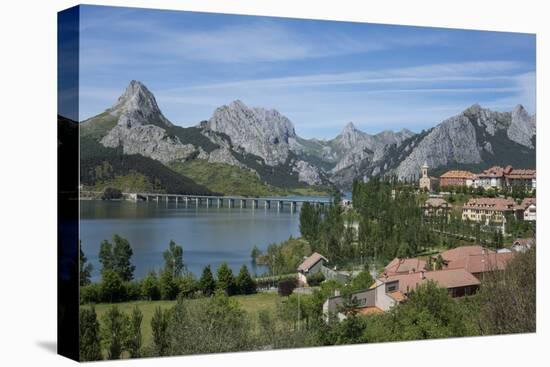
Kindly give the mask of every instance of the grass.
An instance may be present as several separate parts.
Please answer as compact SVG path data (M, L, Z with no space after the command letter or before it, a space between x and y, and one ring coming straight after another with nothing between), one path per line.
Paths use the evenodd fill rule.
M193 160L182 163L180 162L173 162L168 166L173 170L192 179L196 182L206 187L212 191L222 193L226 195L234 195L255 197L264 196L308 195L327 195L327 189L322 187L312 187L282 188L266 184L253 172L247 169L221 163L212 163L202 160Z
M132 172L125 175L116 176L109 180L98 182L93 186L85 186L85 190L103 192L105 188L109 187L113 188L117 188L124 192L157 192L160 190L155 189L149 178L142 174L134 172Z
M133 301L131 302L126 302L113 304L105 303L95 305L97 316L101 324L102 318L110 308L114 305L118 306L119 310L129 315L136 304L143 314L143 318L141 326L144 347L152 343L152 337L151 320L156 308L159 307L164 310L173 307L177 301ZM257 312L261 310L266 310L270 312L275 312L276 306L280 299L277 293L261 292L253 295L243 295L233 296L232 298L238 301L242 309L254 317ZM90 307L86 305L84 307Z

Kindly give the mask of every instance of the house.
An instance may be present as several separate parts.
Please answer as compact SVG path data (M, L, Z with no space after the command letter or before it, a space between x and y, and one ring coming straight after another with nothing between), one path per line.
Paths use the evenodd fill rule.
M454 261L460 260L466 257L474 255L480 255L488 253L495 253L491 250L478 245L473 245L471 246L464 246L458 247L442 252L440 255L446 265Z
M308 276L319 272L323 274L324 278L328 280L334 280L341 283L348 283L352 276L350 272L340 271L335 270L328 267L325 265L330 261L322 255L316 252L313 253L313 254L306 258L304 260L298 267L298 280L301 285L307 285L307 278Z
M461 297L471 295L475 293L479 287L480 281L470 273L464 269L447 269L435 271L417 271L408 273L389 275L384 275L376 279L375 284L371 287L351 294L350 296L357 306L357 312L363 314L376 313L389 310L395 305L406 301L411 292L421 285L426 283L431 280L439 286L447 289L452 297ZM329 314L336 314L340 320L346 317L341 311L341 307L345 304L345 298L337 293L336 295L327 299L323 306L323 313L328 317Z
M501 271L505 269L509 261L515 257L516 253L514 252L492 252L481 254L471 255L452 261L447 265L447 269L463 269L470 273L478 279L482 280L485 274L496 271Z
M327 259L322 255L316 252L313 253L313 254L306 258L304 260L297 268L298 272L298 277L299 283L303 284L307 284L307 276L321 271L324 264L328 263L328 259Z
M514 200L510 198L473 198L464 204L462 211L462 220L469 220L486 224L487 225L491 222L498 223L502 223L506 221L506 216L515 214L516 204Z
M428 198L422 206L423 212L425 217L444 216L449 216L452 208L452 205L445 200L441 198Z
M536 198L525 198L521 203L516 205L516 216L518 220L532 221L536 221Z
M535 245L535 239L533 238L519 238L514 241L512 246L512 250L516 252L525 252L529 249Z
M426 270L426 261L421 259L415 258L405 258L401 259L396 257L384 268L382 275L386 275L388 276L392 275L412 273L423 270Z
M428 167L427 163L423 163L425 164L421 167L421 177L419 180L419 186L421 190L424 189L428 191L433 191L437 184L438 180L436 177L430 177L428 174Z
M470 186L475 175L471 172L462 170L450 170L440 176L440 187L442 188L452 186Z
M473 182L473 188L481 187L485 189L501 189L505 184L505 176L513 171L511 165L504 168L498 166L494 166L476 175Z
M512 188L515 186L524 186L526 189L531 190L536 189L536 170L532 169L512 169L509 173L505 174L505 178L506 186Z

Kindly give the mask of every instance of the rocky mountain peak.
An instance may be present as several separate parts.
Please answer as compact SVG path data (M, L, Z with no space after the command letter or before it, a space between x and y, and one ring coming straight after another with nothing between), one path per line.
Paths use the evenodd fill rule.
M520 144L530 148L534 148L533 139L536 133L536 120L535 116L530 116L523 106L519 103L514 109L511 114L511 122L510 126L507 131L507 135L509 139L514 141Z
M173 126L171 122L165 118L161 111L152 92L142 83L136 80L132 80L122 95L118 99L114 106L108 111L113 115L119 116L119 125L123 124L128 127L152 124L162 127L169 127Z
M206 125L209 130L223 133L229 136L234 146L244 149L246 152L251 153L263 158L267 164L272 165L280 164L285 162L288 156L290 147L289 143L291 139L296 139L295 129L291 121L274 109L254 108L249 107L239 99L216 109Z

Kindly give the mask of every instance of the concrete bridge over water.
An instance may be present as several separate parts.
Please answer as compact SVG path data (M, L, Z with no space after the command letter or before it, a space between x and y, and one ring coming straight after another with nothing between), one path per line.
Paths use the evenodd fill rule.
M318 199L314 198L310 199L305 198L279 197L255 197L233 196L214 196L198 195L176 194L150 193L122 193L124 199L132 201L143 201L185 203L186 206L193 205L197 207L201 206L222 208L222 207L235 208L245 208L249 207L255 209L262 207L268 209L275 207L279 210L289 207L291 211L297 210L298 206L308 202L314 206L323 208L332 204L331 199ZM81 196L101 198L102 192L81 191Z

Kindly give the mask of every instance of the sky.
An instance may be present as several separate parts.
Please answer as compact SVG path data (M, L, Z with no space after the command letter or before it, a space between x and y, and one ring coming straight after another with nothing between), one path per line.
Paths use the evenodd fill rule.
M82 6L80 16L80 120L96 115L114 104L131 80L139 80L153 92L164 115L176 125L191 126L210 118L216 108L237 99L252 107L274 108L293 121L297 134L305 138L331 139L349 122L368 133L407 128L416 132L432 127L475 103L498 111L510 111L519 103L531 114L535 113L535 35L527 34L280 18L93 6Z

